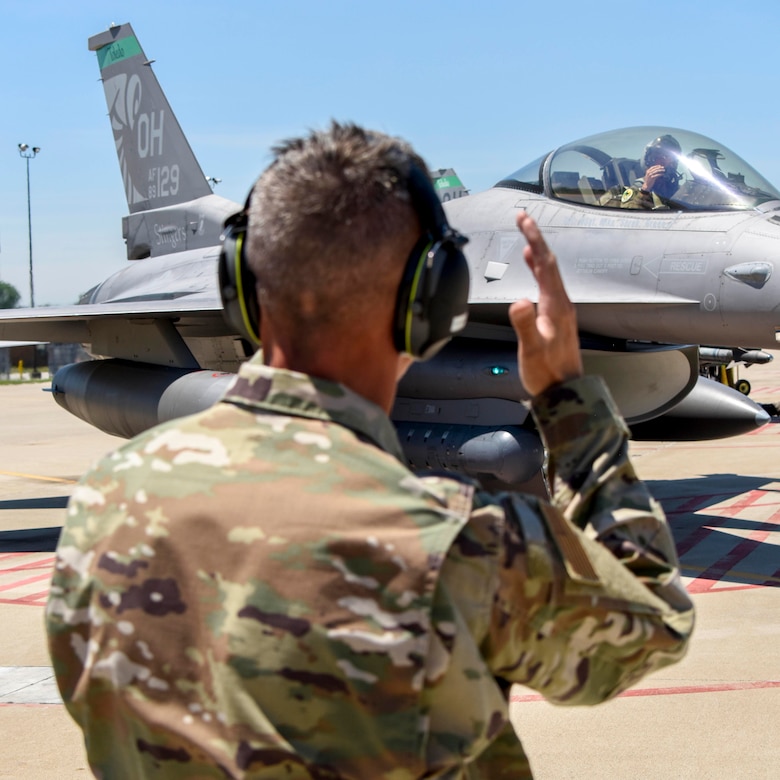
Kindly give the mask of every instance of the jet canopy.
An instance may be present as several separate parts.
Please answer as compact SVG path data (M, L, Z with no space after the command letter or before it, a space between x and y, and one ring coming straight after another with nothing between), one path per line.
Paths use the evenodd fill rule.
M523 167L495 185L539 193L555 199L604 208L642 208L656 210L709 211L749 210L769 201L780 201L780 192L742 159L724 146L704 136L681 129L647 126L617 130L591 136L563 146ZM663 173L659 177L658 168L651 175L650 167L661 165ZM645 189L652 189L653 195L644 195Z

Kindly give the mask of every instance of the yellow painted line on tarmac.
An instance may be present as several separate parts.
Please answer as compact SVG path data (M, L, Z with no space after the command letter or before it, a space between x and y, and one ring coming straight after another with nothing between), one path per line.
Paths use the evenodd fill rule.
M52 477L43 475L39 475L0 470L0 475L7 476L24 478L45 481L68 484L76 484L77 480L65 478Z

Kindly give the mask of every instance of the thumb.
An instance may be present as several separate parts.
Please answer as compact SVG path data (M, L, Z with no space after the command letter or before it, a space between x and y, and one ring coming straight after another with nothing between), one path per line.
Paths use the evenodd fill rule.
M509 318L511 323L522 346L529 347L533 347L537 341L539 336L536 325L536 312L534 304L529 299L523 299L515 302L509 307Z

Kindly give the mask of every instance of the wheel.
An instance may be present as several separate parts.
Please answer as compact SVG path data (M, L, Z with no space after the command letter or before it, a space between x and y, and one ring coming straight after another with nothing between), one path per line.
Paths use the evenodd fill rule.
M746 396L749 395L751 389L751 385L749 381L744 379L736 381L735 388L736 390Z

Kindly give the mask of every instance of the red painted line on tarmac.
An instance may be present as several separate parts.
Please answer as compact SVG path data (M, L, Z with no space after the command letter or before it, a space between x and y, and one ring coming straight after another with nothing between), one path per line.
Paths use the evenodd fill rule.
M664 687L640 689L631 689L620 694L618 698L710 693L780 688L780 681L768 680L766 681L745 681L730 683L714 683L706 685L686 685L674 687ZM512 695L509 699L510 703L519 703L543 701L544 697L537 693Z
M700 510L706 508L710 511L720 512L724 511L733 512L739 512L750 507L768 492L762 489L754 489L740 496L740 500L723 507L713 507L712 504L733 498L733 493L729 492L704 494L690 497L678 506L665 510L668 516L695 514ZM660 500L664 503L668 503L674 500L674 496Z
M20 604L28 606L32 606L45 607L49 596L49 588L44 590L20 600Z
M44 607L47 601L49 592L48 587L46 590L18 598L0 598L0 604L16 605L40 607Z
M770 531L752 531L749 536L739 543L726 555L716 562L703 572L692 582L687 587L688 592L693 594L707 592L745 558L764 542L770 535Z
M48 573L38 575L22 580L16 580L10 583L4 585L0 585L0 592L6 591L20 587L37 582L51 579L51 572L46 572Z
M704 570L691 582L685 587L690 594L708 593L743 560L763 544L780 523L780 510L766 520L758 522L757 527L745 538L734 546L730 552ZM737 516L739 512L750 507L763 495L765 491L755 490L746 494L744 498L732 505L722 508L730 514L710 521L700 527L677 545L678 555L682 559L684 555L731 519ZM762 582L750 583L732 587L717 588L717 591L742 589L766 586L777 586L778 582L776 573ZM685 562L681 561L683 572L685 569Z
M685 446L681 444L677 443L679 445L674 448L675 452L693 452L701 454L702 448L694 445ZM728 451L741 449L752 450L756 446L753 442L741 444L735 443L729 444ZM771 435L780 435L780 424L773 424L768 432ZM711 448L706 451L716 453L727 448ZM747 433L738 435L740 439L755 434ZM767 429L759 429L766 435Z
M0 604L20 605L40 607L45 605L48 595L48 585L50 580L55 557L51 556L41 559L38 553L16 553L5 557L11 557L15 560L34 558L20 565L7 568L0 567L0 594L5 594L4 598L0 598ZM45 590L13 596L15 591L29 585L46 581L47 586ZM16 578L19 574L29 574L34 576Z
M669 511L668 514L692 514L699 510L698 509L703 508L714 499L717 494L710 494L708 495L700 495L689 497L687 501L674 509ZM728 494L722 494L725 496Z
M51 557L43 560L36 561L18 566L7 568L0 567L0 576L16 572L31 571L39 569L45 569L50 570L54 564L55 557Z
M39 594L36 594L32 597L24 597L16 599L6 599L0 598L0 605L26 606L37 607L45 607L47 599L48 592L44 592L43 595Z
M724 588L718 588L718 592L728 589L741 589L759 587L780 587L780 570L771 575L761 572L754 572L738 569L731 569L728 573L733 578L747 581L733 586ZM694 580L710 567L695 566L682 562L681 567L681 576Z
M736 514L754 505L759 500L766 495L766 491L762 489L753 489L742 495L737 500L732 503L728 504L724 507L714 507L711 511L727 511Z
M693 532L676 544L679 558L683 556L713 533L729 520L734 518L738 513L752 506L765 494L761 490L752 490L737 502L721 509L714 508L708 511L728 511L730 515L719 517L708 517L707 521L693 530ZM695 513L695 510L688 509L687 505L667 514ZM698 502L702 500L712 500L716 496L700 496L688 503Z
M716 588L712 587L707 590L700 591L694 591L689 587L686 588L687 592L692 593L720 593L753 589L764 587L777 587L777 583L769 582L770 583L748 584L744 584L729 586L720 586ZM712 583L713 587L716 583Z
M49 557L44 559L40 559L39 556L43 553L37 552L8 552L10 553L0 554L0 561L4 561L10 559L15 560L33 557L35 558L34 563L40 562L40 560L49 560L53 561L55 557L52 553Z
M725 523L728 518L721 518L706 522L708 524L698 526L695 530L684 539L680 540L676 545L679 559L681 558L702 542L720 526Z
M34 552L23 552L19 553L11 553L0 558L0 576L4 573L18 571L30 570L47 566L52 566L56 560L56 556L50 554L45 557L41 557L42 553ZM4 560L18 565L5 566L1 564Z

